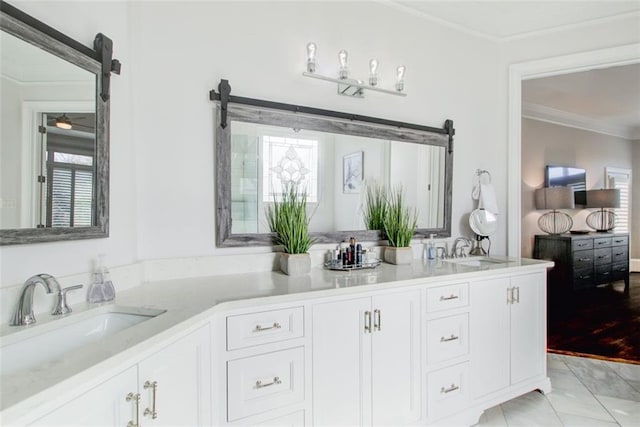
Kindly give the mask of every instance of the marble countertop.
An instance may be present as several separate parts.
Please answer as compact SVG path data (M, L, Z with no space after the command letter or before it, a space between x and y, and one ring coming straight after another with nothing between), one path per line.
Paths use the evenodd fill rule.
M0 331L0 345L5 346L31 335L42 333L93 313L98 310L118 312L120 307L165 310L163 314L107 337L98 342L75 351L38 368L0 377L0 419L5 425L44 404L57 407L54 396L63 396L65 392L81 386L87 387L97 385L161 349L169 338L191 332L205 325L214 313L224 310L278 303L422 284L436 285L444 280L467 280L493 274L520 272L554 266L552 262L515 258L491 257L504 259L505 263L472 266L439 260L431 261L416 260L410 265L396 266L383 263L375 269L343 272L314 267L308 276L290 277L278 272L248 273L158 281L120 292L113 303L73 306L74 312L67 316L40 316L37 324L29 327L3 327Z

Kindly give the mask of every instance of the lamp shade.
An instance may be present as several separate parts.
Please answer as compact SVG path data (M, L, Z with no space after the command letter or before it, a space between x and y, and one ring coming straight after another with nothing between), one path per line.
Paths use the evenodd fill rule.
M575 207L573 189L570 187L543 187L545 188L536 189L535 194L535 203L536 209L542 210L549 209L555 210L558 209L572 209Z
M586 192L586 208L616 208L620 207L620 189L601 189L599 190L590 190Z

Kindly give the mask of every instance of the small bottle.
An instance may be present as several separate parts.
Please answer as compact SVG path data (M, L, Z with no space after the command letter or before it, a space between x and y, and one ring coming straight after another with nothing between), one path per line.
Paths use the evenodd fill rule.
M94 269L92 283L87 293L87 301L90 303L97 303L105 301L105 297L103 287L104 282L103 277L102 270L98 263L94 263Z
M350 255L351 255L350 264L352 265L356 264L356 241L354 237L351 237L349 241Z
M362 248L361 244L357 244L356 247L356 265L360 267L363 263L363 255Z
M343 253L343 266L348 266L350 263L350 250L348 246Z
M436 248L434 238L437 235L433 234L430 234L430 239L428 243L427 250L427 259L432 260L436 259Z

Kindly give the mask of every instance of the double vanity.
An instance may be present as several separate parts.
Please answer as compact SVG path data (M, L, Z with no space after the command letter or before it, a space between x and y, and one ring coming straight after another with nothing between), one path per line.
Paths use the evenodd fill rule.
M537 260L500 258L461 258L449 260L419 261L403 267L383 264L374 270L343 273L313 267L311 275L293 278L278 272L236 274L152 282L118 293L115 303L75 308L72 314L56 318L40 315L37 324L27 327L3 327L0 352L25 356L2 358L2 424L7 425L256 425L421 425L436 424L473 425L485 409L537 388L547 393L551 388L546 373L546 270L552 263ZM95 339L89 336L99 329L105 330Z

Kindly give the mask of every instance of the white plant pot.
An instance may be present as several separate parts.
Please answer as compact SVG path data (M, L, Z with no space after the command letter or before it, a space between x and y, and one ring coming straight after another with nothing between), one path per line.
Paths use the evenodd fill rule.
M411 247L397 247L387 246L384 251L384 260L391 264L400 265L411 264L413 257L413 251Z
M280 267L282 272L290 276L297 276L304 275L309 273L311 268L311 261L309 253L299 254L294 254L282 253L280 256Z

